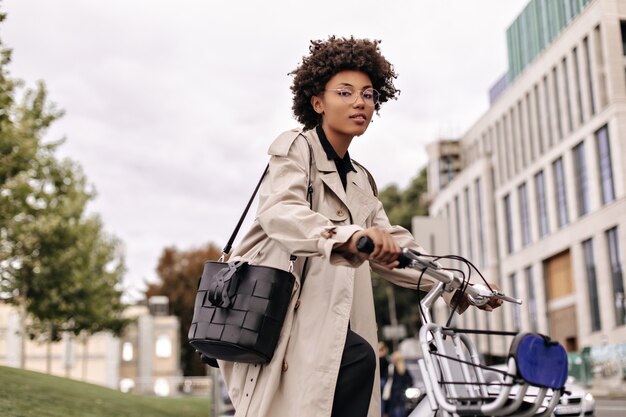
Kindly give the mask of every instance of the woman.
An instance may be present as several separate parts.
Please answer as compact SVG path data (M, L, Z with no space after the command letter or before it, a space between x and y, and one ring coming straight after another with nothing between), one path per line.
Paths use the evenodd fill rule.
M392 66L380 53L377 40L331 37L324 41L312 41L309 54L293 73L293 112L305 129L283 133L269 146L270 166L259 192L259 205L255 221L234 254L252 263L288 269L290 254L299 257L293 271L298 279L274 356L269 364L264 366L220 361L219 365L226 380L237 417L299 417L380 416L381 409L376 354L377 335L370 272L370 267L395 284L415 289L419 275L413 271L394 270L401 245L421 250L407 230L391 225L376 194L375 186L368 172L349 157L348 149L353 139L365 133L374 113L385 102L396 97L398 91L393 84L396 74ZM361 236L370 236L376 248L369 256L356 250L356 243ZM305 257L309 259L306 265L305 282L300 284ZM310 179L312 187L311 203L308 199L307 184ZM426 282L423 289L428 289L433 283Z

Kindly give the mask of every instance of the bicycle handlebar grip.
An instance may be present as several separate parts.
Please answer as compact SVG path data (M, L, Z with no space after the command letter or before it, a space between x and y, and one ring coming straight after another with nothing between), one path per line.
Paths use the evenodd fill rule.
M375 247L373 241L367 236L362 236L357 242L356 246L358 251L365 253L370 254L374 251ZM404 268L408 266L411 262L411 260L403 254L401 253L397 259L399 261L399 265L395 268Z
M364 253L371 254L374 250L375 247L373 242L369 237L365 236L362 236L358 241L356 245L357 250Z

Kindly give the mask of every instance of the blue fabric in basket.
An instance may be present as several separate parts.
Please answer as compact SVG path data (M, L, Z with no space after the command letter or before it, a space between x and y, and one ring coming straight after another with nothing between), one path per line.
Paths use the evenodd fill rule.
M531 333L526 333L517 335L511 347L511 354L516 358L518 370L518 374L525 380L533 385L555 389L563 389L568 375L568 361L567 354L564 348L560 343L550 340L547 336Z

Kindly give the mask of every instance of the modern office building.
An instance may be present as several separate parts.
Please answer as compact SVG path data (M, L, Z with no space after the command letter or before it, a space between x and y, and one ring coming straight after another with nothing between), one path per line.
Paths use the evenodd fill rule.
M126 329L123 335L119 338L107 332L103 332L84 337L75 337L65 333L61 342L48 344L40 341L24 340L24 367L29 370L43 372L105 386L123 391L164 396L178 393L183 380L180 368L179 341L179 321L177 317L169 315L168 297L151 297L146 305L130 306L125 313L127 317L135 319ZM8 304L0 303L0 365L16 367L20 367L22 351L22 341L19 332L19 319L17 310Z
M497 313L471 312L461 316L459 325L470 327L543 332L562 342L570 352L602 344L626 343L625 275L623 269L626 252L626 0L561 1L531 0L507 31L509 70L490 90L490 108L457 140L431 144L428 148L430 217L447 227L428 227L428 219L416 218L413 225L416 239L471 259L491 281L498 282L505 292L524 299L523 306L507 305ZM501 355L506 349L500 338L481 337L476 338L481 350Z

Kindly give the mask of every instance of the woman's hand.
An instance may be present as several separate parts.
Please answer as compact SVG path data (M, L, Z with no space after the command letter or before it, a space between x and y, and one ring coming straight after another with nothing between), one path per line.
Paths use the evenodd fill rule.
M385 268L390 270L398 266L397 258L401 252L401 249L392 236L386 229L373 227L354 233L346 243L336 248L336 250L346 252L359 257L363 260L367 260L378 263ZM356 246L360 238L365 236L369 237L372 241L374 245L374 251L370 254L364 253L358 250Z
M468 298L467 293L463 293L461 298L461 292L457 290L450 303L451 307L453 307L459 303L456 310L458 314L462 314L471 304ZM499 307L503 304L503 300L499 299L491 298L489 302L481 306L477 306L477 308L490 312ZM500 290L499 286L494 283L487 284L495 291Z
M486 311L492 311L496 308L500 307L504 302L504 301L505 300L492 298L489 302L482 306L478 307L479 308ZM501 290L500 289L500 287L494 283L489 283L488 285L495 291Z

